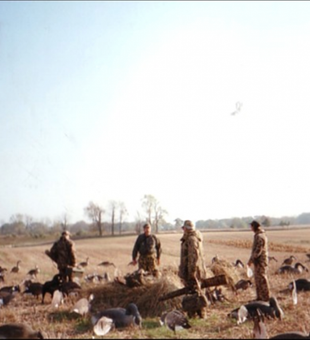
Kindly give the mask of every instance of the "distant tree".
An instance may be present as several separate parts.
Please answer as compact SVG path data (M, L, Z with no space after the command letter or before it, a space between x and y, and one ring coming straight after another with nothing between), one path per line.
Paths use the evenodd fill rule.
M99 232L99 236L102 236L103 232L102 227L102 216L104 212L105 212L103 208L96 204L91 201L87 207L84 210L86 214L92 221L97 227Z
M127 209L126 208L125 203L121 201L118 202L119 214L119 234L123 233L122 232L122 230L123 222L125 217L128 213Z
M261 224L266 227L269 227L271 225L271 221L269 217L264 216L263 215Z
M139 211L137 211L137 214L135 220L135 230L137 234L140 234L142 229L143 223L143 219L142 221L141 215Z
M183 220L179 218L177 218L174 220L175 224L175 229L177 230L181 228L183 224Z
M162 208L157 200L155 200L154 205L154 218L155 232L158 233L159 231L159 224L165 221L164 218L167 213L167 211Z
M116 201L112 200L109 203L109 204L111 211L111 232L112 236L114 236L115 224L115 217L116 209L118 205Z
M145 211L147 216L147 222L151 224L152 222L152 215L154 207L156 200L154 196L150 195L144 195L143 199L142 200L142 207Z
M159 202L154 196L150 195L144 195L143 199L142 200L142 207L146 213L147 217L147 222L155 225L155 233L158 233L159 229L159 223L163 221L164 217L167 213L168 212L161 207Z

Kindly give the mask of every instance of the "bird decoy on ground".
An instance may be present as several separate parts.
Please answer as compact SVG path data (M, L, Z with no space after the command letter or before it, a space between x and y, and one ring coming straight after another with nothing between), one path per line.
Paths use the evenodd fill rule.
M264 316L260 309L257 309L253 315L254 328L253 329L253 335L255 339L268 339L268 335L264 321Z
M51 303L52 308L56 309L60 307L59 306L64 302L64 296L62 292L58 290L56 290L55 292L54 290L53 297Z
M0 273L0 282L3 282L4 284L5 280L3 273Z
M291 292L292 296L293 303L295 306L298 302L298 298L296 284L294 280L292 284L292 290L291 288L292 294Z
M13 273L18 273L20 269L20 265L21 261L19 261L21 260L17 261L16 266L13 267L10 272Z
M269 301L269 303L264 301L255 301L251 302L233 310L233 311L228 314L228 316L234 318L238 320L241 319L245 321L247 319L252 319L255 314L257 309L261 309L260 310L265 317L270 318L277 318L281 320L283 319L284 313L279 305L277 300L275 297L271 297ZM241 311L238 310L241 308Z
M12 292L4 291L0 291L0 307L8 305L10 302L15 296L16 295Z
M34 331L31 327L26 324L16 323L12 323L8 324L5 324L0 326L0 338L3 339L45 339L40 331Z
M283 274L287 273L294 274L300 274L304 271L308 272L309 271L307 267L306 267L302 264L299 262L297 262L294 266L288 265L281 266L276 272L275 274Z
M98 266L102 266L107 267L111 266L116 267L114 263L108 261L104 261L100 263L99 262Z
M291 291L293 288L294 283L295 283L296 289L297 292L304 291L310 291L310 280L302 278L301 278L291 282L290 282L288 286Z
M88 266L89 264L89 256L88 258L87 256L86 261L80 262L77 266L78 268L82 268L80 267L84 268Z
M298 331L292 331L290 332L282 333L272 337L269 337L269 339L310 339L310 333L306 333Z
M253 283L249 280L242 279L238 281L235 285L235 290L237 294L238 290L245 290L253 286Z
M106 272L102 274L104 275L100 275L96 273L87 275L84 279L88 282L96 283L104 281L109 282L111 281L109 274Z
M237 259L235 263L232 264L236 267L243 268L244 268L244 266L243 262L239 259Z
M109 332L114 326L113 321L113 319L103 316L96 322L96 323L93 328L93 332L98 336L103 336Z
M7 268L1 267L0 265L0 273L5 273L3 272L7 271Z
M268 258L269 262L273 261L278 262L278 260L273 256L268 256Z
M90 302L94 299L94 295L92 294L91 294L88 299L84 298L82 298L76 302L72 309L72 312L74 312L83 316L84 316L88 313L89 313L91 306Z
M308 254L310 253L306 254L307 258L307 261L305 262L309 262L310 260L310 254Z
M288 258L284 259L284 260L281 266L286 265L292 265L292 264L296 259L294 255L292 255Z
M23 294L30 294L34 296L38 299L40 295L42 295L43 284L38 282L33 282L30 280L25 280L24 284L25 288L25 289L23 292Z
M95 325L100 318L104 316L113 320L113 325L117 328L124 328L133 326L137 326L141 327L142 323L142 318L138 310L138 307L133 303L129 303L126 308L119 308L121 307L107 309L96 314L91 317L92 324Z
M5 292L3 291L7 292L12 293L20 292L20 286L18 285L13 285L11 286L5 286L0 288L0 292Z
M26 274L32 277L33 278L37 278L38 273L39 275L40 270L37 264L34 269L28 270L30 271Z
M164 324L167 328L171 330L176 334L176 331L187 329L191 328L191 324L190 326L188 319L185 315L185 314L178 310L172 310L174 311L165 312L161 315L160 319L160 323L162 327Z

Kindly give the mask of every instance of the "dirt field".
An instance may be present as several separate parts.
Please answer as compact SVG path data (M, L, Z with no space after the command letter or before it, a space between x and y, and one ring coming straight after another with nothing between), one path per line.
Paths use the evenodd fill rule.
M309 278L309 273L304 273L297 275L276 275L275 272L285 258L293 254L299 262L307 265L305 253L310 253L309 229L295 230L267 231L269 242L269 255L275 257L279 262L270 261L269 276L272 294L277 297L285 314L284 320L266 320L266 326L270 336L289 330L303 330L310 331L310 317L308 313L310 305L309 293L298 293L298 305L293 305L291 296L279 293L280 290L287 288L288 283L297 278ZM69 312L73 302L67 301L56 311L51 309L49 296L44 305L33 297L20 294L11 301L9 305L1 308L0 313L1 324L11 322L26 322L34 329L42 331L46 338L91 338L93 335L89 317L84 318ZM191 319L192 329L178 333L177 338L252 338L253 325L251 321L237 325L235 320L228 318L227 314L233 309L255 298L255 287L241 293L237 296L227 289L223 288L226 296L231 302L224 302L211 306L208 311L207 320ZM85 261L89 256L89 264L85 271L84 275L108 271L112 279L115 275L122 276L136 269L127 265L131 260L132 249L136 236L126 236L119 238L102 238L79 240L75 241L78 261ZM0 247L0 265L7 268L8 272L5 277L6 283L0 283L1 286L21 283L27 276L28 271L38 265L40 270L37 280L42 283L51 279L57 271L50 259L44 253L45 249L50 248L51 244L28 247ZM210 266L212 258L216 255L230 262L234 262L237 258L246 263L250 254L253 237L252 231L236 232L203 232L205 259L206 265ZM142 330L118 331L113 331L107 334L104 338L175 338L174 334L169 330L160 327L157 318L150 319L144 318ZM161 268L169 265L177 268L179 263L180 243L181 233L173 234L159 234L163 250L161 262ZM118 269L111 268L104 268L96 266L103 261L109 261L114 263ZM9 273L19 259L21 268L19 274ZM91 284L87 283L82 276L80 283L83 289L89 289ZM240 268L240 277L244 277L245 271Z

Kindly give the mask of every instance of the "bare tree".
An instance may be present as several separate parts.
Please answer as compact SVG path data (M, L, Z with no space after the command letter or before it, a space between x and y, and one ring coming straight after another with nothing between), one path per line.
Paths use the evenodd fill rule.
M102 216L104 212L105 212L103 208L98 205L95 204L91 201L88 206L84 209L86 214L92 221L97 227L99 232L99 236L102 236L102 231L103 233L102 226Z
M119 214L119 234L123 233L122 232L122 227L124 218L128 213L127 209L126 208L125 203L121 201L118 202Z
M145 211L147 216L147 222L152 223L152 215L154 207L154 205L156 201L155 197L151 195L144 195L143 199L142 200L142 207Z
M111 232L112 236L114 236L115 224L115 216L116 210L118 205L116 201L112 200L109 203L111 210Z
M158 233L159 231L159 224L163 222L164 221L164 217L167 213L167 211L162 208L157 200L155 200L154 205L154 218L155 232Z
M140 212L138 211L137 210L137 215L135 221L135 230L137 234L140 234L141 232L143 221L141 218Z

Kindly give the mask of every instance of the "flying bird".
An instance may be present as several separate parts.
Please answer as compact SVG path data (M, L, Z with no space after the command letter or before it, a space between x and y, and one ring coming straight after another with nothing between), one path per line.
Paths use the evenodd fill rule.
M235 115L240 112L240 111L242 107L242 103L238 101L236 104L236 110L235 111L231 113L231 115Z

